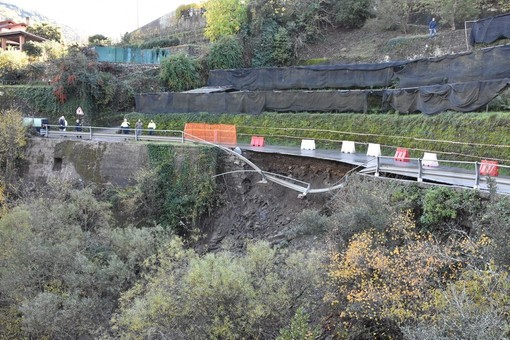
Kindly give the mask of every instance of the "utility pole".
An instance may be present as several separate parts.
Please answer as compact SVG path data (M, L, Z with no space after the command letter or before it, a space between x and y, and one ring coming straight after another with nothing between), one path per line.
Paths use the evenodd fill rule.
M136 16L137 24L137 29L139 29L139 0L136 0L136 12L137 18Z

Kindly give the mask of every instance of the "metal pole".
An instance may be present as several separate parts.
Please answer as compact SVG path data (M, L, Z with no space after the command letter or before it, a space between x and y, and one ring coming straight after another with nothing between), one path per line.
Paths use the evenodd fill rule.
M475 168L476 172L475 179L475 183L474 187L475 189L479 189L480 175L480 164L479 162L475 162Z
M417 180L418 182L422 182L423 181L422 176L422 159L418 159L418 175Z

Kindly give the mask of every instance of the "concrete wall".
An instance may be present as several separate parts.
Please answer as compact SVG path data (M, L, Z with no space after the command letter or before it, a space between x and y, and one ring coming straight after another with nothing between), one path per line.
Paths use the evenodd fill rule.
M62 179L80 182L86 185L93 183L100 184L111 184L123 186L134 183L135 174L147 165L148 157L145 144L68 140L68 138L56 139L32 138L26 151L26 165L23 175L24 179L40 183L46 183L51 179Z

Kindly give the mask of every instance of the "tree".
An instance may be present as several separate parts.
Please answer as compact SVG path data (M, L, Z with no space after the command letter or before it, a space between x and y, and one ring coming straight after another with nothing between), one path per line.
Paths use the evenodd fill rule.
M1 338L3 329L15 329L18 324L22 327L18 338L94 338L104 329L116 305L119 294L133 284L138 277L143 260L158 250L159 242L167 242L166 233L162 228L156 227L149 229L127 227L120 229L114 228L110 204L95 199L92 188L77 190L70 189L68 183L60 181L52 187L48 187L43 197L33 198L13 209L0 220L0 296L2 307L17 309L18 313L9 314L9 319L0 321L0 333Z
M449 24L452 30L456 30L456 22L461 22L467 20L477 19L481 11L482 0L426 0L427 7L432 11L436 13Z
M29 59L26 53L18 50L13 50L10 49L6 50L0 50L0 76L3 76L11 72L16 72L24 68L29 63Z
M23 118L21 112L13 110L9 110L7 111L0 112L0 182L11 184L14 180L16 172L16 161L20 160L23 156L24 151L24 147L27 143L25 133L26 135L26 127L23 126Z
M373 0L348 0L339 2L335 6L336 13L335 20L340 26L348 28L361 28L365 24L366 20L373 17L374 15L372 12Z
M58 26L47 23L38 23L30 27L29 25L27 28L27 32L31 33L49 40L52 40L61 43L62 41L62 35L60 27Z
M205 4L205 10L206 8L205 16L207 20L207 25L204 33L211 41L215 41L222 36L230 35L234 35L238 33L243 25L247 22L247 7L245 2L241 0L208 0Z
M387 319L402 323L418 320L429 314L434 292L443 282L456 278L468 258L478 256L479 249L483 246L483 242L476 243L467 238L453 239L443 245L430 234L418 232L410 214L403 214L395 219L392 226L384 232L372 230L364 231L353 236L344 252L335 254L332 259L329 275L331 282L339 293L336 298L330 300L338 306L342 317L348 320L382 320Z
M411 14L416 12L423 7L423 0L380 0L376 8L376 13L377 19L381 21L385 29L395 29L400 28L404 33L408 33L408 26L411 16Z
M242 47L238 39L234 36L223 36L213 43L210 51L207 57L207 65L210 70L215 69L228 69L241 68L244 66L243 59L243 52Z
M202 82L199 71L200 67L196 60L183 54L177 54L161 60L160 77L165 84L173 91L183 91L198 87L202 84Z
M194 339L201 338L214 339L275 338L283 326L289 325L295 311L301 306L313 305L319 298L313 294L320 284L321 271L320 260L322 255L315 252L286 254L271 248L266 241L248 245L246 254L242 257L227 251L200 256L191 249L186 249L181 239L175 238L158 256L147 262L152 269L149 275L121 298L121 306L118 314L113 317L112 322L119 338L149 337L156 335L164 337L169 336L175 339ZM299 327L303 326L302 319Z
M103 35L99 34L95 34L97 35L90 36L88 37L88 41L89 45L107 46L111 45L111 40L107 37Z

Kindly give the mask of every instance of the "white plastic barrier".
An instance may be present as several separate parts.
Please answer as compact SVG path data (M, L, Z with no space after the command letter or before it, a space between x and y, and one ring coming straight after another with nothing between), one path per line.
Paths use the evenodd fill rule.
M355 145L353 141L343 141L342 144L341 152L344 153L355 153Z
M301 150L315 150L316 146L315 145L315 140L313 140L303 139L301 143Z
M367 156L372 157L376 157L381 156L381 151L380 144L377 144L369 143L367 151Z
M432 167L437 167L439 166L437 158L437 155L438 154L425 152L422 160L422 164L423 166Z

